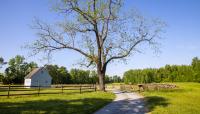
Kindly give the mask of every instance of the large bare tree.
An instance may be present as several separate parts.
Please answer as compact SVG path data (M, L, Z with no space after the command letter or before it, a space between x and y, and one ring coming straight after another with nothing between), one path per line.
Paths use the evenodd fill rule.
M100 90L105 90L105 82L104 82L107 65L111 62L118 59L123 60L134 53L140 51L139 48L143 45L147 44L154 47L158 38L160 38L160 34L163 27L163 23L157 19L147 19L143 16L139 14L136 10L130 10L123 6L123 0L60 0L55 2L54 9L63 16L63 20L57 22L53 24L48 24L43 22L39 20L36 20L33 28L38 30L37 32L39 39L29 46L35 54L41 52L45 52L51 54L53 51L66 49L75 51L83 55L85 59L82 64L86 65L88 67L92 65L96 67L99 79Z

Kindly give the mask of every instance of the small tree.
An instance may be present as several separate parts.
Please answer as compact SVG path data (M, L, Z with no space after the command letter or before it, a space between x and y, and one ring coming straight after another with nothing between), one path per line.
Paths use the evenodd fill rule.
M7 64L7 61L6 63L2 57L0 57L0 67L1 69L3 65Z
M33 62L27 63L26 61L25 63L25 58L22 56L19 55L15 56L16 57L10 59L8 63L8 67L5 70L4 84L5 83L12 83L10 82L19 84L23 83L24 79L24 77L36 67L37 67L37 64Z
M64 17L62 21L60 21L53 25L48 24L38 20L35 21L33 28L38 30L37 34L40 38L33 43L34 44L27 46L32 49L34 54L41 52L49 53L48 55L54 51L59 50L67 49L75 51L83 55L85 59L81 65L89 66L94 65L97 69L97 73L99 78L100 90L105 90L105 77L107 65L111 62L117 59L124 60L135 52L140 52L139 48L142 44L146 43L154 47L156 43L156 38L160 38L160 32L162 31L163 23L156 19L147 19L141 15L136 11L127 11L123 12L122 8L126 9L123 5L123 0L58 0L55 4L55 11L59 12Z

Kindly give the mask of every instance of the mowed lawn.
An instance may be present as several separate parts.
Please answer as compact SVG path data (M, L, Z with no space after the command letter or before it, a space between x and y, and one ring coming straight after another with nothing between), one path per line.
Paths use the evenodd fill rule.
M42 94L39 96L35 95L23 96L11 96L10 98L4 97L0 97L0 114L41 114L87 114L91 114L105 105L112 101L115 97L114 93L96 91L98 92L83 92L81 95L78 91L72 93L69 91L62 94Z
M141 93L144 95L147 102L147 106L152 114L200 114L200 83L175 83L178 87L179 88L175 90L161 91L155 91Z

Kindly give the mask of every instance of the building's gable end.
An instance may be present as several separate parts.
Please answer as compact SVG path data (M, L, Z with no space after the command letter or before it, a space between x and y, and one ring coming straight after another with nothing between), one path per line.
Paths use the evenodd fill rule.
M51 86L52 78L49 74L47 69L45 68L40 68L36 71L38 72L34 71L31 73L30 74L32 75L28 77L31 79L31 86L41 86L45 87L49 86L47 87Z

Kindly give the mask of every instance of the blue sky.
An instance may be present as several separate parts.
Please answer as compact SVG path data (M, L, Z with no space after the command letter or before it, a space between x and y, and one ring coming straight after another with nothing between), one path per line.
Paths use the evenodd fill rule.
M116 62L109 65L107 70L107 74L112 75L116 74L121 75L128 69L143 68L151 67L156 68L164 66L167 64L190 64L192 58L196 56L200 58L200 52L199 54L200 46L200 12L200 0L128 0L125 2L125 6L127 9L132 8L137 8L143 15L151 17L157 17L166 22L168 26L165 29L166 33L162 36L165 38L160 41L161 45L160 49L162 53L156 54L151 50L147 49L141 54L137 54L130 58L129 59L126 65L120 62ZM28 57L28 50L20 48L25 44L29 42L34 41L37 37L34 31L28 26L32 24L34 16L40 19L51 23L55 20L61 17L50 10L51 5L49 0L1 0L0 5L0 54L6 61L18 54L26 57L27 61L35 61L41 66L46 63L46 61L42 61L40 56ZM77 60L81 60L79 54L69 51L62 51L55 54L53 58L52 64L56 64L65 66L69 69L72 68L77 67L75 64Z

